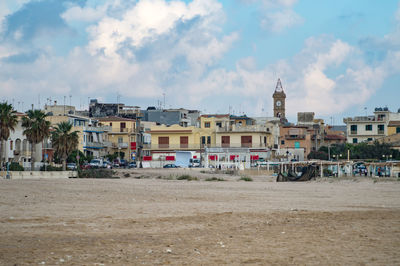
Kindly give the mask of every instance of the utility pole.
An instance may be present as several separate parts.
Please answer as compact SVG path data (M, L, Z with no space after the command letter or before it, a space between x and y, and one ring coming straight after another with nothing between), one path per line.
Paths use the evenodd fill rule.
M136 156L136 160L140 159L139 160L139 164L138 167L141 168L143 168L142 161L142 150L143 146L142 141L142 133L140 125L140 119L143 117L137 116L136 119L136 141L137 145L136 149L137 151Z

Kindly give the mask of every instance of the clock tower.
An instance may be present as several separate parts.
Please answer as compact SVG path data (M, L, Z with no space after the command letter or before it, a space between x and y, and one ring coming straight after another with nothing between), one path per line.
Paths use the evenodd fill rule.
M283 90L282 86L281 81L282 80L278 79L277 83L273 96L273 100L274 108L273 106L274 117L279 117L277 118L285 119L285 103L286 95Z

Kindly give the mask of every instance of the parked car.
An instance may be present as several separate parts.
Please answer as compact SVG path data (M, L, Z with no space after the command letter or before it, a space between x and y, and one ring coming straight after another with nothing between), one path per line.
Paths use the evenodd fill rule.
M132 161L134 162L130 162L128 165L128 168L136 168L137 166L136 162Z
M190 159L189 167L200 167L200 160L198 159Z
M89 164L91 168L99 168L103 166L103 165L100 159L92 159Z
M102 168L103 167L104 168L111 169L112 167L112 166L111 162L105 161L104 160Z
M91 167L89 163L84 163L79 167L82 169L90 169Z
M76 163L68 163L66 166L67 169L70 170L76 170L77 168L77 167Z
M179 167L174 164L167 164L162 167L164 168L177 168Z
M119 163L119 166L122 167L126 167L127 165L127 161L123 159L121 159Z

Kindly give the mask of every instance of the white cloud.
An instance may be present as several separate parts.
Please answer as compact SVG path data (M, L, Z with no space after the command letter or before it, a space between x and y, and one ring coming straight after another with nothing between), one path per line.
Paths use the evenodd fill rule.
M265 29L267 29L273 32L281 32L286 29L299 24L303 23L304 19L292 10L290 9L284 9L279 11L273 12L268 12L266 13L261 21L261 26Z

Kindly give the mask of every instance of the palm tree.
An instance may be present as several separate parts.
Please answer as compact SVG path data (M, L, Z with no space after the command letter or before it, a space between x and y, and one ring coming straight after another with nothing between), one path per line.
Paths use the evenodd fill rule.
M11 104L7 104L7 102L2 102L4 103L0 103L0 167L2 166L3 158L3 150L5 145L4 144L10 136L10 131L14 131L14 127L16 126L18 121L17 118L16 112L13 108Z
M50 122L45 119L47 115L43 111L39 110L27 110L27 116L22 117L22 126L26 129L22 132L27 138L31 145L31 170L35 169L34 168L34 155L33 157L34 150L34 146L39 143L43 141L44 139L50 135Z
M79 142L78 131L70 132L72 128L72 124L68 122L62 122L57 124L52 133L52 144L53 148L57 154L61 157L63 166L63 171L67 170L66 169L66 162L69 154L76 150Z

